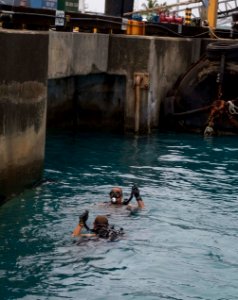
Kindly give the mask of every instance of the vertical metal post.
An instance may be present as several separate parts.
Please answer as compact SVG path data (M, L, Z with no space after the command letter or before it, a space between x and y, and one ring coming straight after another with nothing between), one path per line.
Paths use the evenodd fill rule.
M139 132L140 122L140 97L141 99L140 90L141 77L140 75L136 75L134 85L135 83L135 129L134 129L137 134Z
M142 111L143 107L143 103L141 102L143 97L146 97L146 101L148 102L148 92L146 96L144 91L148 91L149 85L149 74L147 73L137 72L139 73L134 73L134 81L135 97L134 101L135 105L135 111L134 109L135 119L135 125L134 130L137 134L140 130L140 125L145 128L145 121L143 121L144 117L142 120L143 124L141 124L141 111L144 115L146 112L147 116L146 118L147 120L147 131L150 131L150 128L148 126L148 112L144 111Z
M218 1L219 0L209 0L208 9L208 24L210 28L214 29L216 28L217 20Z

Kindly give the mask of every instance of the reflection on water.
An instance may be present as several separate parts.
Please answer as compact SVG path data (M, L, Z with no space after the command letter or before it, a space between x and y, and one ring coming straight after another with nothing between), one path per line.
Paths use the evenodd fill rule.
M236 137L205 139L199 136L163 134L139 137L102 134L74 134L66 133L50 133L47 138L45 172L45 178L51 179L40 186L27 191L0 207L0 287L1 299L109 299L187 299L237 299L238 289L237 259L238 245L237 218L238 187L237 180L238 162L237 158L238 142ZM78 215L86 208L90 210L89 223L90 227L96 214L107 214L111 223L124 228L126 235L118 242L75 240L70 235L78 220ZM130 188L133 183L138 183L146 206L145 211L132 215L123 208L109 208L98 204L108 200L109 189L115 185L123 186L125 198L130 195Z

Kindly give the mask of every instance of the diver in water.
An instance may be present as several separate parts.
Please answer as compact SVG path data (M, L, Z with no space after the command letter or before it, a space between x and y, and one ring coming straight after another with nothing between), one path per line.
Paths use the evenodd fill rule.
M110 205L122 206L125 205L128 210L132 211L136 211L145 207L144 202L141 197L140 194L139 188L135 185L133 185L131 191L131 193L129 199L123 199L123 192L121 188L119 187L113 187L109 194L110 198L109 206ZM133 198L134 196L137 202L137 206L129 204Z
M79 216L79 222L72 234L72 237L97 237L107 239L110 241L114 241L124 234L123 228L121 228L117 230L112 226L110 225L106 216L98 215L95 219L93 225L93 229L90 229L86 223L89 214L88 210L85 210L85 212ZM84 227L88 232L89 233L81 233L81 232Z

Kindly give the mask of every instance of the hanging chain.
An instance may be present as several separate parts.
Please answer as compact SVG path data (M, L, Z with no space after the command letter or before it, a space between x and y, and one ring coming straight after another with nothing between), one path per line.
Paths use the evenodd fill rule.
M218 95L218 100L221 100L223 95L222 88L222 84L219 84L218 89L218 93L217 97Z

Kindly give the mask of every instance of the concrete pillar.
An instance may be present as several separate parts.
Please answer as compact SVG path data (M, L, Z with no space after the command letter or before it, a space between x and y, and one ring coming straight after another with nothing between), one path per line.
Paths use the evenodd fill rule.
M0 124L0 201L9 196L22 191L25 187L30 186L35 182L41 178L43 169L45 144L46 111L47 93L47 76L48 54L48 35L29 32L2 31L0 34L0 58L0 116L1 114Z

